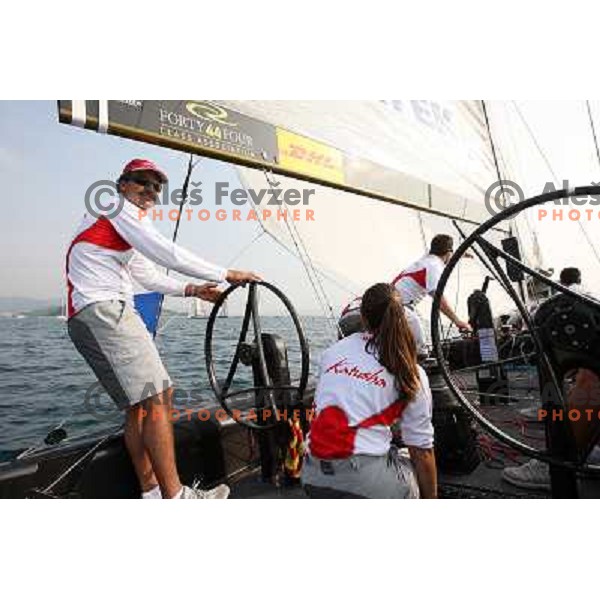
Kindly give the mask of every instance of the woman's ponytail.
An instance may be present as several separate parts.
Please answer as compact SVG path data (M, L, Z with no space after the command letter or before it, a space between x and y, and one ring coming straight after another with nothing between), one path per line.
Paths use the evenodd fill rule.
M416 344L408 323L397 291L389 284L381 283L373 286L364 294L361 307L361 312L368 330L373 336L366 347L369 352L375 352L379 362L394 376L398 392L409 401L413 399L420 386L420 381L418 369Z

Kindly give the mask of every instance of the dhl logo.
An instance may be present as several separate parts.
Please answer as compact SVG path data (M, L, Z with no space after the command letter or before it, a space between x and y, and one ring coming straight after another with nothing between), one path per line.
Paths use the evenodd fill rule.
M338 183L344 183L343 166L343 157L341 152L324 144L279 128L277 134L278 147L281 166L295 172L321 179Z
M291 144L287 155L292 158L308 162L324 168L335 169L335 165L332 157L324 153L315 152L297 144Z

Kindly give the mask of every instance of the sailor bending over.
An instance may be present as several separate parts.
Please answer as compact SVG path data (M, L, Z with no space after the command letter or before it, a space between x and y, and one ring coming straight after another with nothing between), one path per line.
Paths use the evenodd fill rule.
M392 284L399 292L405 307L416 317L419 330L414 336L418 339L423 339L422 326L414 309L427 295L433 296L438 286L442 274L453 253L453 240L450 235L440 234L434 237L431 243L430 252L402 271L394 280ZM444 296L442 296L440 306L441 312L456 325L460 331L471 331L470 324L459 319Z
M125 411L124 439L139 481L144 498L180 498L185 499L226 498L230 492L225 484L208 492L182 487L176 468L172 425L170 420L173 385L164 367L152 338L133 305L133 280L148 290L176 296L192 296L213 302L221 295L216 286L222 282L236 283L259 279L255 274L229 270L209 263L173 243L158 232L147 217L140 217L141 210L153 207L163 184L167 182L167 176L151 161L136 159L128 163L118 181L119 192L125 199L121 212L110 218L85 215L77 230L68 250L66 261L68 293L68 331L73 342L118 407ZM193 278L213 282L197 285L167 276L156 269L155 263Z
M309 496L319 498L436 498L437 480L433 446L432 399L426 374L417 363L416 347L398 294L390 284L380 283L367 290L362 299L361 313L367 331L354 333L338 342L323 353L320 365L320 376L315 395L315 415L308 438L308 451L302 473L302 481ZM403 443L408 447L408 456L393 448L391 426L399 421Z
M434 296L444 269L453 254L453 240L451 236L440 234L433 238L429 253L418 260L403 271L393 280L392 284L399 292L404 306L407 310L405 314L417 346L418 355L422 356L428 353L421 320L415 308L427 295ZM359 330L361 326L360 311L361 298L357 297L343 309L339 323L342 335L346 336ZM444 296L442 296L440 308L443 314L449 318L461 331L471 331L470 325L458 318Z
M572 373L571 384L567 390L567 403L566 412L574 410L585 416L587 411L591 409L596 416L600 399L600 382L594 372L580 367ZM549 491L551 487L550 469L548 464L533 458L520 466L504 468L502 476L505 481L520 488ZM577 446L585 448L598 429L598 422L596 418L592 420L582 418L577 420L569 421ZM568 267L561 271L559 280L562 285L577 293L594 298L594 295L582 286L582 276L580 270L575 267ZM600 465L600 445L595 445L587 459L587 463ZM540 421L539 407L535 407L533 411L526 409L520 412L525 416Z

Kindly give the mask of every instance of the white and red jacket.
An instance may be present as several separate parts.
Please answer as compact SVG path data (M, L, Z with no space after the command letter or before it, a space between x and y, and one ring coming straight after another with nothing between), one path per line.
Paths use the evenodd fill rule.
M398 291L401 296L403 304L408 305L408 304L417 305L426 295L432 295L436 290L445 267L443 260L439 257L434 255L429 254L424 256L404 270L395 278L392 284Z
M308 439L309 454L321 460L344 459L356 454L384 455L389 451L392 435L390 427L399 419L402 438L405 445L421 448L433 448L432 401L428 380L423 368L419 367L421 386L413 401L408 403L399 397L394 384L394 377L377 361L376 357L366 351L369 334L356 333L338 342L324 352L320 363L320 376L315 395L315 417L312 423Z
M141 216L141 210L126 200L120 213L109 220L104 217L96 218L87 213L83 218L68 249L66 260L66 270L68 293L68 314L69 318L91 303L118 299L133 304L134 282L144 289L171 295L184 296L186 282L167 276L156 269L155 264L168 268L190 277L216 282L223 282L228 270L202 260L192 253L178 246L159 233L148 216Z

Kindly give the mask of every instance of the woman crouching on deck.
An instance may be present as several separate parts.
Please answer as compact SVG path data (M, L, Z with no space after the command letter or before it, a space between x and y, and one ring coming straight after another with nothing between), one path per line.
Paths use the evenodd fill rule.
M302 481L308 495L314 498L435 498L437 494L437 479L433 446L432 399L426 374L417 363L416 345L406 319L398 292L389 284L381 283L373 286L362 296L361 313L366 329L366 333L356 333L338 342L325 351L321 360L320 377L315 396L315 415L308 438L308 451L302 473ZM397 420L399 424L403 442L408 449L410 458L391 446L392 435L391 427Z

